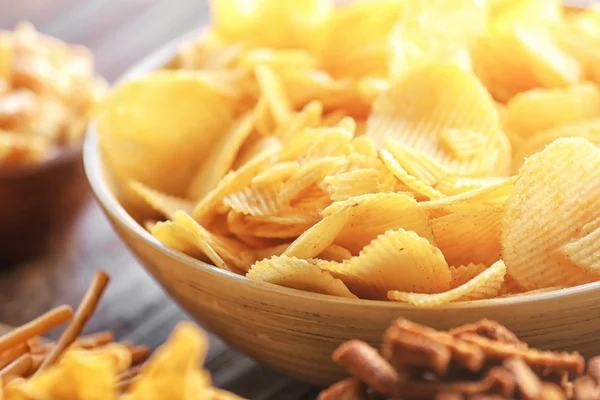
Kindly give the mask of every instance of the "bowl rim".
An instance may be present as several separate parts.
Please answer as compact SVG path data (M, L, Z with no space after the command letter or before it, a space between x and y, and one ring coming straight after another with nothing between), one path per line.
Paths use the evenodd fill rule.
M85 172L94 196L103 210L133 234L139 237L149 246L171 258L173 258L189 267L194 268L264 290L301 299L315 301L325 301L347 306L360 306L364 308L374 308L398 311L409 310L413 311L418 310L424 313L435 313L459 309L479 309L491 307L512 307L535 302L581 295L600 289L600 281L551 291L518 296L451 303L435 307L419 307L405 303L383 300L351 299L299 290L268 283L252 281L244 276L211 265L171 249L156 239L133 218L119 202L105 181L101 154L99 148L95 121L90 120L83 144L83 159ZM171 59L181 44L198 37L205 29L201 27L180 36L155 50L130 68L115 81L116 84L135 79L145 75L159 68Z

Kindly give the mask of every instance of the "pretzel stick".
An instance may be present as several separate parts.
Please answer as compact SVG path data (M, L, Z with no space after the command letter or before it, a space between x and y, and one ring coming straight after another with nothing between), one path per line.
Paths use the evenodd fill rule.
M0 370L8 365L19 357L27 352L27 346L25 343L21 343L0 354Z
M102 270L97 271L91 284L75 314L73 319L61 336L54 347L42 363L37 372L42 371L56 362L64 350L75 341L80 334L83 328L95 310L100 299L110 279L108 275Z
M132 367L120 373L117 378L118 381L122 381L127 380L133 378L138 375L142 367L142 365L138 365L133 367Z
M113 342L114 336L112 332L108 331L104 331L88 335L81 336L73 343L84 349L92 349L100 347L108 344ZM29 353L33 354L37 354L44 355L49 353L55 346L54 341L49 343L41 344L34 347L30 347Z
M139 377L137 375L120 381L115 385L116 390L121 393L126 391Z
M0 353L9 349L14 346L33 338L44 334L56 327L68 322L73 316L73 312L70 306L63 305L55 308L39 317L15 329L0 337Z
M0 377L3 382L10 376L24 376L28 374L31 369L33 365L33 357L29 354L23 354L18 358L11 363L0 371Z
M146 346L140 345L142 346L128 346L131 353L131 364L134 365L139 363L143 361L148 358L149 354L149 350L147 346Z

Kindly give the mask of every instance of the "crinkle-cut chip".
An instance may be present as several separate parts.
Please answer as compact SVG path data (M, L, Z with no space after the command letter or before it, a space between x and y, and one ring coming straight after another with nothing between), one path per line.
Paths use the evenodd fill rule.
M381 149L380 154L381 158L391 173L417 195L433 200L440 199L446 197L444 194L438 191L431 186L410 174L404 169L395 156L385 149Z
M465 192L454 195L438 200L434 200L418 203L430 218L436 218L456 212L468 210L476 206L480 207L487 206L502 206L513 191L517 176L507 178L503 178L497 182L493 182L488 185L474 188Z
M154 224L150 230L150 233L159 241L169 248L202 260L207 260L207 252L197 247L192 241L191 243L176 225L171 221L165 221Z
M30 163L38 162L48 156L51 143L47 138L43 137L19 134L20 133L11 133L0 130L0 165L7 166Z
M349 131L342 127L322 127L320 128L306 128L303 132L298 134L286 144L280 155L280 161L287 161L343 155L351 154L353 150L351 143L352 135Z
M560 250L569 260L587 272L597 275L600 274L600 217L594 221L585 225L582 229L579 238L562 246ZM595 227L591 229L587 227L592 225Z
M162 192L177 196L183 196L204 158L197 155L208 153L214 142L228 127L233 117L233 101L218 90L197 71L175 70L161 70L117 86L95 109L95 118L97 125L100 145L109 169L119 182L125 183L132 179L137 180ZM199 103L208 106L199 108Z
M361 0L348 3L336 9L331 20L330 30L331 34L322 55L323 62L335 75L357 77L383 75L387 70L388 55L387 40L392 29L400 18L405 7L405 1L391 0Z
M357 84L357 89L361 97L365 102L372 103L377 97L388 89L390 82L386 79L370 77L367 76L360 79Z
M240 256L248 266L250 266L259 261L270 258L274 256L281 256L288 247L289 247L290 243L281 244L264 248L252 249L242 253Z
M287 206L302 192L314 184L321 182L327 176L334 175L343 170L347 164L347 160L343 157L324 157L309 160L303 163L295 174L288 179L279 190L277 197L278 203L283 206Z
M316 183L301 192L299 196L291 202L292 209L300 210L309 213L315 212L318 214L325 208L331 204L331 200L329 198L329 194L321 189Z
M510 295L524 292L524 290L522 286L516 281L507 273L505 277L505 279L501 288L500 287L500 291L499 295Z
M351 197L371 193L376 193L380 191L381 181L381 172L375 169L358 169L353 171L327 176L324 180L326 190L330 195L331 201L336 201L345 200Z
M357 298L348 289L342 281L333 277L329 272L323 270L309 260L304 260L297 258L284 255L282 256L275 256L268 259L257 262L252 266L246 275L250 280L261 282L265 282L296 289L317 293L348 298Z
M354 153L366 156L367 157L375 158L378 157L377 149L375 143L371 137L366 135L361 135L352 139L352 144L354 151Z
M308 259L316 257L332 244L351 219L352 215L350 208L353 205L345 205L336 212L326 216L296 239L283 254L290 257L295 257L303 259Z
M562 246L578 238L579 233L586 224L600 217L600 149L587 140L579 138L568 138L555 141L539 153L529 158L520 170L519 175L512 194L506 202L501 235L502 255L511 276L527 290L559 285L572 286L596 280L567 258L560 250Z
M481 273L489 267L484 264L478 264L470 263L470 264L458 266L459 267L449 266L452 278L451 283L451 287L455 288L465 283Z
M371 136L379 146L389 139L394 139L409 149L418 150L430 156L438 161L454 174L470 176L505 175L508 171L510 156L510 145L501 128L494 101L476 77L455 66L443 64L433 64L411 70L395 83L375 101L373 109L367 123L367 135ZM488 141L486 147L476 155L468 159L459 159L444 148L440 134L447 129L469 130L481 133Z
M261 48L247 50L240 56L239 63L252 69L258 65L265 65L275 70L279 70L289 68L308 69L316 67L318 62L315 56L305 50L299 49L283 49Z
M256 105L253 112L253 125L255 129L260 135L264 136L268 136L274 134L277 128L276 122L271 111L269 107L267 98L263 95L259 100Z
M457 159L466 159L475 156L476 154L484 149L488 141L486 137L478 132L469 130L449 129L445 129L440 134L441 143L448 148Z
M219 183L216 188L212 190L195 206L192 215L202 225L209 225L213 215L214 207L230 194L241 190L250 184L253 178L260 170L273 163L276 158L277 149L273 149L259 154L236 171L229 172Z
M255 75L261 90L275 120L277 126L281 126L289 120L293 114L293 109L290 103L281 79L278 75L276 71L269 67L264 65L257 65L254 69Z
M299 163L295 161L286 162L280 163L270 166L252 179L252 185L260 188L266 186L272 185L286 181L297 172L300 167Z
M390 42L393 50L390 56L390 72L393 77L402 76L407 70L424 65L441 61L455 64L467 71L471 71L471 63L467 47L485 30L487 15L487 3L476 0L458 0L449 2L444 0L422 0L406 3L407 7L402 19L397 23L391 35Z
M389 153L393 155L403 168L410 174L427 185L432 186L436 184L439 180L448 175L448 170L442 165L434 159L424 153L411 149L407 149L398 142L392 140L385 142L384 147Z
M198 371L198 366L204 363L208 349L208 339L205 333L192 323L188 322L179 324L173 331L168 339L151 357L141 368L138 379L134 381L128 391L127 397L133 400L140 400L164 398L178 399L193 398L198 395L192 391L202 389L209 384L208 379Z
M467 282L446 292L431 294L400 292L396 290L388 292L388 300L406 302L421 307L433 307L442 305L456 301L466 301L495 298L498 294L506 273L506 267L503 261L497 261L497 262Z
M175 212L174 221L175 225L181 228L181 232L186 234L186 239L194 244L204 251L204 245L210 246L219 256L225 263L225 269L236 272L236 269L244 271L247 267L239 255L248 249L244 244L234 239L211 233L201 225L196 222L191 216L181 211ZM223 268L222 264L216 266ZM210 258L209 254L206 255Z
M246 221L250 222L265 223L270 223L282 225L309 224L318 222L319 220L318 212L310 212L306 210L300 209L289 208L281 211L275 215L268 215L258 216L246 215Z
M489 12L490 17L489 22L491 29L501 30L511 28L515 26L524 26L529 27L533 26L540 27L547 27L561 23L563 19L563 6L561 0L497 0L490 3Z
M378 193L363 195L336 202L323 210L322 215L326 217L344 210L351 215L346 225L335 239L335 243L346 248L356 255L367 245L386 231L402 228L408 231L413 231L431 243L435 243L429 222L425 214L414 199L404 194L394 193Z
M129 187L133 193L154 211L161 213L166 218L172 219L176 211L181 210L189 213L193 209L194 203L188 200L169 195L153 189L137 181L129 181Z
M349 250L341 246L332 243L316 257L320 260L339 262L343 262L353 257Z
M484 264L489 266L500 258L500 241L501 221L504 207L500 206L474 206L474 207L429 220L435 242L444 255L447 262L451 265L464 265L470 263Z
M215 146L204 156L205 160L201 165L195 176L187 193L189 198L200 200L217 185L220 180L232 169L236 157L243 144L252 132L253 126L253 113L247 113L236 120L222 138L220 138Z
M251 236L257 239L261 238L266 239L285 239L296 238L302 234L307 230L314 225L316 221L312 221L307 223L283 224L279 222L269 222L258 220L254 217L236 213L232 211L227 215L227 221L230 232L238 236Z
M539 132L525 140L516 150L513 156L512 167L513 173L518 173L519 168L522 166L526 158L536 153L541 151L548 145L560 138L565 138L578 137L587 139L597 146L600 146L600 119L592 119L594 120L585 121L571 124L567 124L563 126Z
M559 127L566 124L600 117L600 91L595 84L587 82L568 87L549 89L540 88L517 94L507 105L503 121L506 128L518 133L522 138L528 138L540 131Z
M253 185L246 187L240 191L226 196L223 200L224 204L236 212L256 216L273 215L277 214L280 209L277 199L278 190L281 188L281 184L275 184L258 187Z
M270 135L268 136L264 136L251 134L242 148L234 164L233 170L238 170L253 159L265 153L275 153L281 151L282 147L281 141L275 136Z
M511 343L505 343L494 340L472 333L466 333L461 335L461 339L466 342L478 346L485 353L487 360L503 360L514 357L520 358L535 370L544 371L544 374L558 376L565 372L571 377L582 375L585 367L585 363L583 357L578 353L574 353L543 351L531 348L524 348Z
M395 290L425 293L436 293L449 290L451 279L450 271L441 252L426 239L422 238L416 232L399 229L389 231L379 236L361 250L360 254L342 263L327 262L318 264L321 268L330 272L345 283L351 292L364 299L385 299L388 291Z
M299 112L295 113L286 124L282 125L275 133L285 144L289 141L297 134L307 128L314 128L320 125L323 112L323 105L318 101L311 101Z
M462 177L444 177L434 188L448 196L452 196L493 185L504 183L507 178L497 177L474 178Z

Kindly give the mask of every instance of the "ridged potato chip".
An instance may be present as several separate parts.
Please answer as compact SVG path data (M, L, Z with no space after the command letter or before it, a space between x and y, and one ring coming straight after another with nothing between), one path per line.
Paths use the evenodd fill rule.
M326 190L330 195L331 200L336 201L345 200L352 197L370 193L379 193L383 184L380 170L366 168L346 172L335 175L327 176L323 181L326 186Z
M570 286L593 281L593 277L566 257L560 250L562 246L578 238L578 234L584 226L600 217L600 150L587 140L578 138L558 139L541 152L528 159L520 170L518 179L513 192L506 203L505 213L503 217L501 238L502 256L506 263L510 275L527 290L560 285Z
M362 298L371 299L385 299L388 291L393 290L427 293L437 293L450 289L451 276L450 271L440 251L429 242L412 231L399 229L388 231L375 239L361 251L359 255L342 263L328 262L319 263L319 266L344 282L351 292Z
M505 182L507 178L496 177L478 178L456 177L449 177L444 178L435 185L435 189L448 196L451 196L471 191L475 189L480 189L492 185L501 184Z
M484 264L476 264L470 263L470 264L458 266L459 267L450 266L451 278L451 287L455 288L464 284L480 274L489 267Z
M137 181L129 181L129 187L139 198L142 201L154 211L161 213L163 217L171 219L173 218L176 211L181 210L190 213L194 205L191 201L162 193L151 188Z
M248 186L238 192L230 194L223 199L223 204L227 206L235 212L244 214L257 216L274 215L278 213L281 209L277 199L278 190L281 190L281 185L266 185L260 187Z
M318 259L327 261L344 262L352 257L350 251L343 247L332 243L331 245L330 245L317 256Z
M600 218L599 218L583 226L577 239L562 246L560 250L570 261L586 271L593 274L600 274Z
M506 272L506 267L503 261L500 260L470 280L459 286L445 292L434 294L413 293L397 291L392 291L388 292L389 300L405 302L421 307L431 307L446 304L455 301L468 301L492 298L498 296L499 291L504 279Z
M189 241L184 233L182 233L180 228L172 221L162 221L164 222L159 222L153 225L150 230L151 234L163 244L172 249L204 261L212 261L207 257L207 253L211 253L198 248L193 242Z
M470 176L503 175L508 173L510 149L508 141L501 129L498 115L493 101L485 89L473 75L453 65L433 64L411 70L379 97L374 104L374 110L367 123L367 132L380 146L390 139L399 141L405 147L423 152L444 165L451 173ZM469 159L458 158L446 149L440 136L447 129L468 130L478 132L488 139L487 147Z
M402 166L397 157L385 149L381 149L380 155L384 163L391 173L416 196L434 200L446 197L444 194L438 191L431 186L407 172Z
M333 203L322 212L325 217L342 212L350 215L348 222L336 237L334 242L346 248L356 255L366 246L380 235L389 230L395 230L402 228L408 231L413 231L430 242L434 243L433 235L427 217L416 201L405 194L393 193L378 193L352 197L347 200Z
M330 273L321 269L313 262L283 255L279 257L275 256L258 262L251 267L246 276L253 281L265 282L301 290L312 292L348 298L357 298L348 289L342 281L333 277Z

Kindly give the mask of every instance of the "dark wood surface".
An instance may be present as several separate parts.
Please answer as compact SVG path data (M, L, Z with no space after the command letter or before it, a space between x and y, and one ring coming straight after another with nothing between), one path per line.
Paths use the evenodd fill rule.
M118 339L129 340L155 348L163 342L177 322L187 318L180 309L145 272L113 232L90 195L88 203L69 237L55 244L49 252L36 260L18 265L0 265L0 323L16 325L26 322L54 306L65 303L75 305L79 302L96 269L105 269L112 277L112 281L97 312L85 330L89 332L105 329L113 329ZM11 29L19 20L30 20L41 31L71 42L86 45L95 53L97 70L110 81L116 79L122 72L156 48L195 28L199 28L209 22L207 0L0 0L0 29ZM283 376L230 349L216 337L211 336L211 347L207 363L215 384L250 399L312 399L319 393L317 389Z

